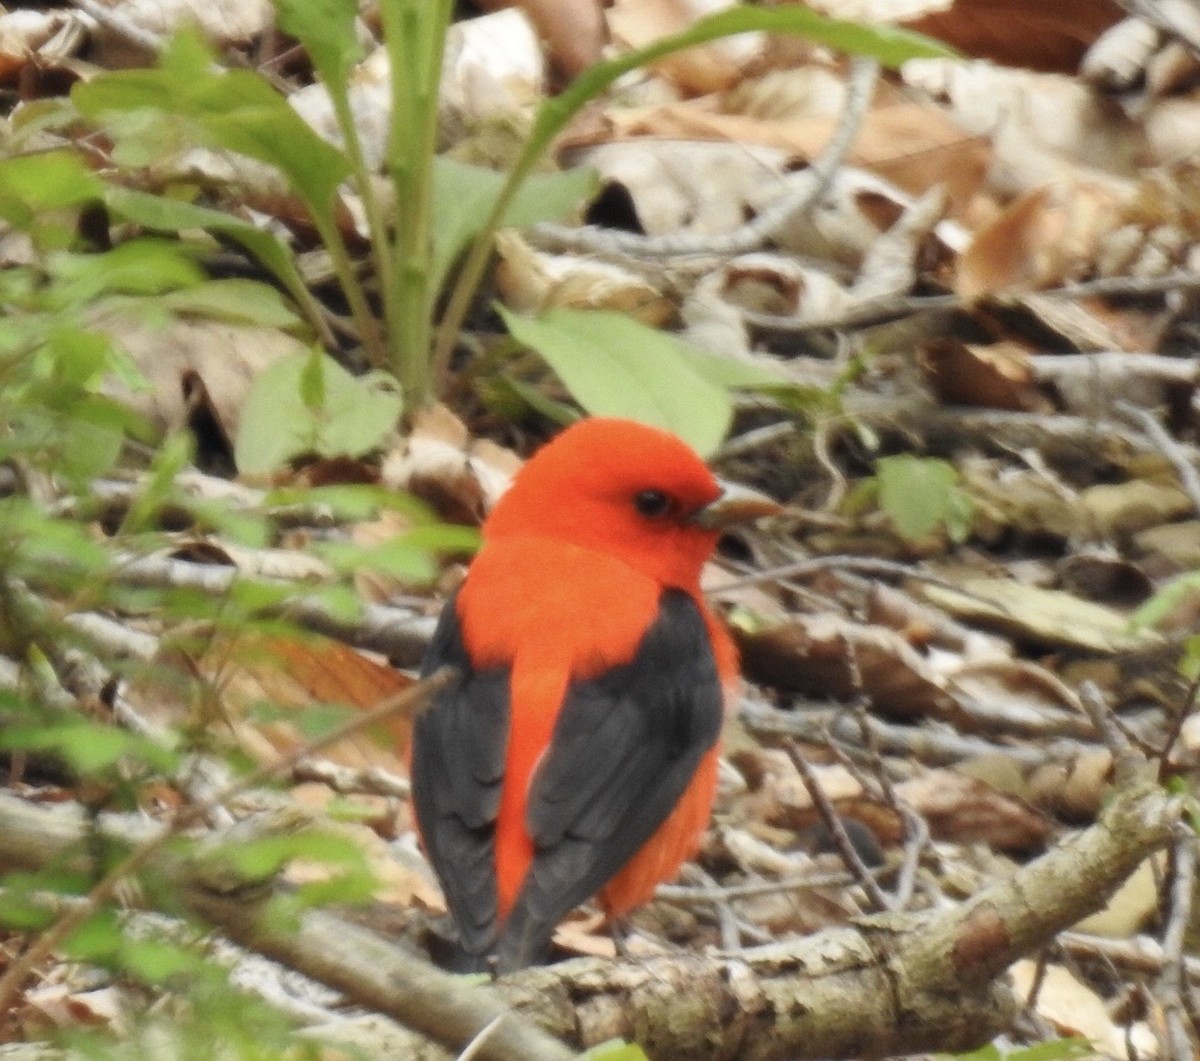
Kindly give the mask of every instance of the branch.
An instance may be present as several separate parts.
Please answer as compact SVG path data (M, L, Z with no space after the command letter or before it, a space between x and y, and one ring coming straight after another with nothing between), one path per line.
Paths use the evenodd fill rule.
M1171 841L1182 804L1155 785L1147 768L1114 796L1098 821L1007 878L950 910L874 916L800 940L721 957L673 956L643 959L635 964L584 959L513 975L499 982L507 998L559 1037L585 1046L617 1035L639 1042L651 1057L687 1057L696 1061L781 1061L793 1058L873 1057L887 1054L963 1050L976 1047L1010 1025L1017 1007L1002 974L1014 960L1033 953L1087 914L1099 909L1142 860Z
M700 1061L857 1057L906 1052L962 1050L977 1046L1008 1026L1017 1008L1003 973L1015 959L1034 952L1105 902L1143 859L1171 842L1182 804L1155 784L1148 764L1116 793L1097 822L1006 879L950 910L873 916L803 939L721 956L673 955L623 961L580 959L506 976L488 990L440 972L372 933L325 911L310 911L285 932L264 916L272 890L250 896L214 892L194 866L165 863L156 868L176 880L189 908L244 946L264 953L364 1004L450 1043L464 1044L501 1014L508 1014L479 1046L479 1058L567 1058L556 1038L584 1047L618 1035L639 1042L652 1057L686 1057ZM88 826L77 809L41 807L0 792L0 864L40 867L83 844ZM101 815L98 828L130 840L131 820ZM445 1058L445 1054L415 1036L406 1058Z

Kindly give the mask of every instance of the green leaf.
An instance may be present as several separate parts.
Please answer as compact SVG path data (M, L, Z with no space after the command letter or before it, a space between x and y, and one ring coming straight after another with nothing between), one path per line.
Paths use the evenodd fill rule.
M325 378L323 356L319 350L314 349L309 356L300 374L299 387L301 400L309 411L318 413L326 401Z
M1131 628L1138 629L1156 625L1161 622L1177 608L1200 593L1200 572L1189 572L1168 582L1134 612L1130 620Z
M69 957L78 960L102 962L112 958L121 949L122 935L116 909L110 906L97 911L70 934L63 948Z
M784 367L765 360L751 361L706 350L678 337L663 335L673 341L682 358L702 377L723 388L753 390L786 388L793 385Z
M880 458L876 463L876 472L879 485L879 503L901 536L912 541L924 538L944 525L953 538L969 530L970 502L960 485L960 477L954 466L943 460L905 455Z
M159 305L181 316L191 315L236 323L293 330L299 323L298 316L276 288L258 281L238 278L205 281L186 290L171 292L159 298Z
M435 161L432 229L434 246L430 283L431 293L437 294L454 262L487 221L508 180L505 174L439 156ZM499 226L527 227L538 222L563 219L595 192L598 182L597 174L590 169L580 168L555 173L533 174L522 184L499 221Z
M205 273L179 243L152 238L142 238L128 241L107 252L96 254L56 253L49 258L48 267L56 304L64 306L81 305L92 302L105 293L152 295L200 284L206 280Z
M617 1039L613 1039L595 1045L579 1056L578 1061L650 1061L640 1046Z
M0 216L16 227L25 230L32 229L40 214L81 205L100 198L105 184L87 167L80 155L72 151L62 150L0 159Z
M219 70L207 46L195 31L189 30L177 34L161 52L159 68L113 72L73 86L72 99L83 115L101 121L105 116L149 109L189 121L207 146L230 150L280 168L317 219L332 223L334 195L338 186L351 172L344 153L321 138L265 79L249 70Z
M36 727L11 727L0 733L0 745L12 749L35 749L53 752L60 755L80 774L87 775L99 773L126 757L138 756L161 768L173 767L175 756L134 734L87 720Z
M183 945L164 939L127 939L123 941L120 957L122 968L144 983L159 984L186 973L194 973L204 961L196 952Z
M110 210L116 215L153 230L175 232L191 229L200 229L224 235L240 244L279 280L295 301L306 310L311 321L317 311L312 305L312 298L290 252L280 239L271 233L221 211L125 188L110 186L105 191L105 200Z
M307 741L318 739L333 731L361 713L343 704L313 704L291 707L284 707L272 702L263 702L251 706L246 712L247 720L256 725L284 722L295 727Z
M276 361L253 380L244 404L235 446L235 457L241 473L264 474L305 453L359 456L377 447L395 425L403 404L391 378L378 372L356 378L326 355L318 354L324 393L314 394L312 356L308 353L299 353Z
M471 248L460 282L441 326L438 346L444 355L466 311L468 299L462 294L477 285L486 264L492 231L507 204L547 149L576 113L629 72L683 49L742 32L772 32L796 35L854 54L874 57L886 65L895 66L911 58L952 56L956 53L939 42L900 28L862 25L826 18L801 5L770 7L739 5L694 22L685 32L660 39L643 48L591 66L576 77L564 91L542 104L521 155L513 165L496 207Z
M732 418L732 403L726 391L698 374L678 351L678 341L618 313L555 309L537 319L522 317L500 308L499 312L513 337L537 351L551 366L579 403L591 414L625 417L670 430L691 444L703 456L711 455L723 440Z
M1079 1037L1070 1037L1038 1043L1009 1053L1006 1061L1064 1061L1077 1058L1091 1058L1096 1056L1096 1048L1089 1040Z
M352 67L360 60L362 54L355 28L358 6L357 0L275 0L279 28L298 39L305 47L314 66L328 86L345 86L348 82Z

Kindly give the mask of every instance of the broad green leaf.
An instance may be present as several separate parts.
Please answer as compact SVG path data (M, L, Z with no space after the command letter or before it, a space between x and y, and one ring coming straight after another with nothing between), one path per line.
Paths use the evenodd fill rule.
M301 399L309 411L318 415L326 400L324 356L319 350L313 349L301 371L299 385Z
M724 437L732 418L732 404L728 393L696 372L678 350L676 340L619 313L556 309L539 318L522 317L501 308L500 312L511 335L543 356L583 408L592 414L625 417L670 430L691 444L702 456L712 455Z
M86 721L78 721L38 727L12 727L0 734L0 745L14 749L36 749L54 752L64 758L75 770L85 775L97 773L111 766L124 757L134 755L149 759L161 766L170 767L173 762L173 756L136 735L112 727Z
M107 252L92 254L61 252L50 257L47 266L54 284L53 296L56 303L63 306L81 305L92 302L105 293L144 295L156 294L197 285L205 281L205 274L185 248L175 242L147 237L124 242Z
M265 283L241 277L207 281L187 289L166 294L160 298L160 304L178 315L191 315L238 323L293 330L301 321L277 289Z
M1090 1040L1080 1037L1070 1037L1038 1043L1010 1052L1006 1061L1066 1061L1070 1059L1092 1058L1096 1056L1096 1048Z
M129 189L112 186L105 190L105 202L114 214L150 229L174 232L190 229L200 229L224 235L240 244L280 281L298 304L304 307L312 319L312 298L290 252L276 236L247 222L218 210Z
M65 943L64 950L72 959L103 962L115 956L122 946L122 933L116 907L107 907L99 910L80 925L72 932Z
M274 469L304 453L359 456L378 446L399 418L402 403L391 379L379 373L355 378L328 356L319 354L323 393L314 396L310 354L299 353L275 362L255 378L244 403L235 448L235 458L242 473L260 474ZM315 396L321 399L314 405L308 404Z
M314 487L303 489L284 487L270 492L264 502L266 508L276 508L290 505L320 507L326 509L334 519L352 521L368 519L381 510L394 510L407 513L417 520L429 520L433 518L430 509L411 495L400 494L382 487L362 484Z
M433 264L431 271L431 293L439 292L454 262L487 221L507 181L506 174L439 156L435 161L432 229L434 241ZM499 220L498 226L527 227L538 222L562 219L595 192L598 180L596 173L590 169L580 168L555 173L535 174L526 179Z
M959 475L956 469L946 461L909 455L899 455L880 459L876 463L880 505L902 537L912 540L924 538L943 525L954 539L964 537L969 528L970 500L961 488Z
M78 206L101 197L105 186L76 152L62 150L6 158L0 161L0 216L18 228L28 229L40 213Z
M190 948L166 939L140 938L125 938L120 953L121 968L144 983L159 984L185 973L192 973L201 965L203 960L200 955Z
M344 87L348 82L352 67L360 60L362 53L355 27L359 6L357 0L274 0L279 26L283 31L298 39L305 47L314 66L329 88Z
M792 382L783 366L765 360L751 361L706 350L680 338L664 334L664 338L672 340L682 357L697 373L718 386L731 389L755 389L788 387Z
M321 138L264 78L248 70L225 71L215 66L213 56L193 30L178 33L163 50L157 69L112 72L74 86L71 97L83 115L100 121L108 114L152 109L191 122L209 147L224 148L278 167L317 217L326 222L332 221L334 195L339 184L349 175L350 167L344 153Z

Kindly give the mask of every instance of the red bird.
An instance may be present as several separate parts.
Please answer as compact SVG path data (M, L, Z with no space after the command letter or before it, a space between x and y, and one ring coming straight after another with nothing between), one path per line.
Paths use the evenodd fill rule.
M726 523L779 511L774 502L749 491L723 490L696 452L667 432L625 420L594 418L572 425L527 462L483 525L483 546L456 595L447 603L423 666L424 675L451 664L461 675L415 722L411 768L417 824L467 953L479 959L492 953L501 972L546 960L556 923L572 908L594 896L613 919L650 899L658 883L672 878L696 848L708 822L715 791L723 705L737 690L736 648L700 593L700 575Z

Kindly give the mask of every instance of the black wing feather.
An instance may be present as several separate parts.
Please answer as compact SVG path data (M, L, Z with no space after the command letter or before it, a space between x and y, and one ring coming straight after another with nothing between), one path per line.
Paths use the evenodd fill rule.
M464 949L470 954L481 955L490 949L497 935L497 895L494 866L494 826L499 807L510 713L509 669L505 668L474 669L463 642L454 597L446 604L421 669L422 678L449 664L460 674L415 721L411 770L414 805L421 834L459 931Z
M570 686L556 724L551 749L532 778L527 808L527 826L537 848L532 866L499 941L498 956L501 969L515 968L543 959L556 923L570 910L593 895L630 860L669 815L693 777L703 755L716 743L722 723L722 691L707 627L695 601L681 591L667 590L662 595L658 617L645 635L633 660L595 679Z

